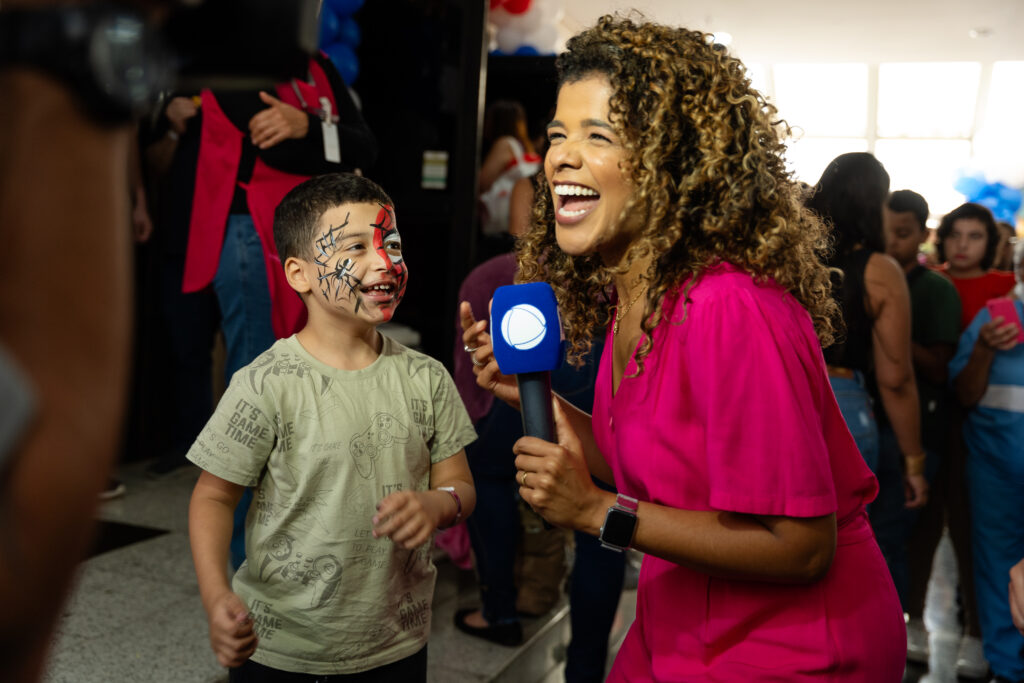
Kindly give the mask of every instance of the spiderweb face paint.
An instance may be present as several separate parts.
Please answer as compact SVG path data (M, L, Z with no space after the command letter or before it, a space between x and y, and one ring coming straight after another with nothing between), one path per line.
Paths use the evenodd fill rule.
M355 262L350 258L338 259L332 266L331 263L340 248L339 241L344 237L344 229L349 225L350 211L340 225L332 226L316 240L314 262L317 266L320 289L326 301L337 304L343 301L354 301L355 311L359 309L361 301L357 294L361 281L354 273Z

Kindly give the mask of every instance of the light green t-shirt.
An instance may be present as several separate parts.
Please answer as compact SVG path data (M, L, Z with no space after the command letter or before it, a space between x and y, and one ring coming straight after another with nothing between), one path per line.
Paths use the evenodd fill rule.
M375 668L412 655L427 643L435 574L429 542L414 550L404 550L386 538L374 539L370 531L376 504L394 490L428 490L431 464L456 454L477 437L449 374L440 362L384 337L381 354L369 367L356 371L339 370L317 361L292 337L280 340L234 376L214 414L187 455L192 462L220 478L256 489L246 522L246 560L233 578L233 589L247 603L261 641L252 659L272 668L312 674L348 674Z

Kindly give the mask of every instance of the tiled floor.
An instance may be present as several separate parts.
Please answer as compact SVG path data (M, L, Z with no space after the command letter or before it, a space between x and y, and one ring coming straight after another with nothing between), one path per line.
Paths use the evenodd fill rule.
M113 545L130 539L136 541L93 556L80 569L76 589L65 607L45 681L57 683L223 683L227 676L215 661L207 643L207 629L190 558L187 534L187 501L198 472L189 465L155 481L144 476L145 462L122 466L120 475L128 487L124 496L104 504L99 517L109 523L106 536ZM439 575L435 597L433 629L429 653L430 683L461 683L491 681L501 683L559 683L562 679L564 648L568 638L567 606L560 604L545 618L525 622L527 641L521 648L498 647L454 630L451 617L457 608L477 604L477 586L472 572L460 570L442 557L438 561ZM956 624L955 565L947 538L939 546L925 617L931 633L932 654L930 667L908 665L904 683L954 683L958 628ZM613 640L619 640L634 615L635 591L625 591Z
M145 462L122 466L120 474L128 489L124 496L104 504L100 513L112 544L123 540L136 541L93 556L82 565L74 592L65 607L45 680L54 683L221 683L226 680L225 670L218 666L207 643L207 625L199 599L187 537L187 503L199 471L189 465L155 481L145 477ZM437 562L439 570L428 659L430 683L463 683L489 681L508 683L553 683L561 680L561 663L568 638L567 606L563 602L544 618L523 621L527 641L519 649L494 645L454 630L452 622L456 608L477 605L478 592L474 573L458 569L439 552ZM625 591L615 636L619 637L632 618L632 591Z

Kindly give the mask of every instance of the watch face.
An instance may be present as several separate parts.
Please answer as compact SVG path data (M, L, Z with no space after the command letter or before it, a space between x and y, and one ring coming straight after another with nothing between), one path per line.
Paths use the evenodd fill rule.
M621 547L626 547L631 543L636 523L636 516L627 512L613 508L608 511L601 534L601 540L609 544Z

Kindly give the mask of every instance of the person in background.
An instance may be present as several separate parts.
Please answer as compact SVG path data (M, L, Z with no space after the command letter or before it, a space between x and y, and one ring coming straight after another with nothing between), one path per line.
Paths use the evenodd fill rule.
M643 551L636 615L607 681L823 680L899 682L905 665L904 625L895 590L863 510L878 486L856 447L829 386L821 345L831 343L835 313L827 269L820 259L828 241L824 224L803 205L803 194L786 173L774 110L751 85L742 64L701 32L607 15L572 38L556 62L560 86L545 159L546 191L539 194L531 228L518 247L519 281L546 280L556 293L571 360L584 356L595 333L605 333L592 416L559 399L554 403L557 444L526 436L515 444L520 496L551 523L595 536L607 547ZM514 378L501 375L483 322L463 305L463 342L471 351L478 383L512 406L520 404ZM616 485L617 494L596 487L591 476Z
M984 206L974 203L964 203L943 217L937 231L936 248L941 271L950 278L959 293L961 302L961 330L965 329L988 299L1006 295L1015 285L1014 273L992 270L1002 237L990 210Z
M964 331L988 299L1003 296L1014 287L1013 274L992 269L1000 239L999 230L989 209L977 203L964 203L943 217L936 232L936 254L940 272L950 278L959 295L961 304L960 329ZM944 492L947 527L956 558L959 587L958 593L963 629L956 662L957 674L972 677L983 676L990 666L984 657L978 601L975 596L975 587L971 533L973 528L966 476L968 452L963 435L966 416L960 401L951 401L950 415L946 430L948 463L940 476L940 483L947 484ZM924 602L924 591L930 576L931 557L925 558L928 547L917 547L915 541L909 549L922 561L911 563L911 583L918 595L911 598L912 606Z
M992 269L1010 272L1013 270L1013 260L1014 248L1017 239L1015 227L1010 223L1005 221L997 221L996 223L999 233L999 241L996 254L993 260Z
M950 363L949 372L957 398L966 412L962 436L967 448L966 470L970 509L970 531L974 586L984 654L998 683L1024 681L1024 637L1014 626L1012 612L1007 602L1007 575L1024 554L1024 525L1020 522L1024 500L1024 344L1020 343L1024 318L1024 302L1014 297L1008 312L994 318L988 307L982 305L960 339L956 355Z
M948 279L922 265L919 259L919 248L928 237L926 226L929 210L925 198L909 189L890 193L885 205L883 217L886 251L904 271L911 298L911 349L918 392L922 444L926 452L925 473L930 493L928 503L918 511L905 506L904 462L891 425L884 410L879 412L880 453L878 474L880 491L870 513L872 526L891 573L907 619L908 660L927 664L929 657L928 634L922 618L926 585L910 586L908 563L926 563L929 569L944 525L945 484L937 479L949 471L944 468L948 409L947 366L955 351L959 335L960 304L957 292ZM914 552L908 554L908 543L914 543Z
M824 171L806 205L832 225L836 249L827 263L832 267L833 293L845 322L844 339L824 349L831 384L847 424L869 468L877 472L879 457L878 427L869 387L875 386L902 455L903 478L907 493L907 505L916 509L926 503L928 486L924 476L925 454L921 444L918 396L912 363L910 298L904 273L894 259L884 253L882 208L888 193L889 177L881 163L869 153L846 153L835 158Z
M482 147L486 152L479 171L478 188L480 195L480 222L482 234L482 261L496 255L509 252L513 243L513 235L510 226L511 195L516 181L533 175L540 169L540 159L529 136L525 109L519 102L508 100L497 100L488 107L485 116L482 138Z

